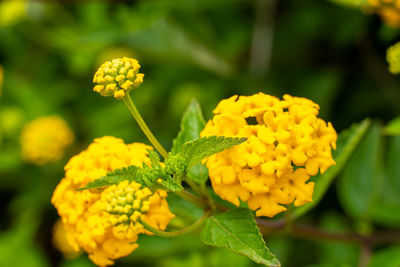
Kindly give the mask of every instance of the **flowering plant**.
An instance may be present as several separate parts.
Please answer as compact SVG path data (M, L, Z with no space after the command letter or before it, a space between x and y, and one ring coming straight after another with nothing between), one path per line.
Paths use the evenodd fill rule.
M280 266L279 261L266 246L254 217L273 217L289 208L300 214L301 210L292 207L299 207L312 202L315 182L309 180L313 176L324 173L336 163L332 156L332 150L336 149L337 134L331 124L317 117L320 106L308 99L284 95L283 100L261 93L250 96L235 96L221 101L214 111L214 117L205 124L198 101L192 101L182 118L181 129L174 141L171 152L167 152L152 133L134 105L130 92L142 83L144 75L139 73L140 66L136 59L120 58L104 63L94 75L95 91L104 96L111 96L123 100L154 148L140 143L126 144L120 139L109 137L98 138L84 151L71 159L65 168L66 174L54 192L52 200L60 215L66 232L66 238L74 250L79 251L81 247L88 253L93 262L100 266L113 265L113 260L127 255L138 247L137 240L139 234L158 235L162 237L174 237L202 228L201 239L205 244L230 249L266 266ZM175 215L170 211L167 199L168 193L176 195L195 206L203 209L203 215L190 225L175 231L166 230L168 224ZM212 187L207 186L209 177Z

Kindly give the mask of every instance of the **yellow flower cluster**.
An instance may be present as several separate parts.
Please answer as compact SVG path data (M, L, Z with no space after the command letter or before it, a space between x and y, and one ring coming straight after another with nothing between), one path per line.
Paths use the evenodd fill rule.
M61 220L57 220L53 227L53 235L52 242L55 248L56 248L62 253L65 258L70 259L75 258L80 255L80 251L75 251L69 244L67 240L66 232L62 223Z
M323 173L331 166L335 164L331 154L331 148L335 149L337 135L331 123L325 123L322 119L318 118L319 106L310 100L286 95L283 100L261 93L250 96L235 96L221 101L214 111L215 116L207 123L205 129L201 132L201 136L209 136L213 135L237 137L247 137L247 141L228 150L223 151L208 158L207 165L213 188L220 197L238 206L240 205L240 200L246 202L251 209L256 210L256 215L271 217L287 209L284 205L294 202L295 207L312 201L314 183L308 182L309 178L319 172Z
M5 26L7 27L12 26L17 23L21 20L26 16L28 3L27 0L3 0L5 1L0 1L0 26Z
M400 0L368 0L369 5L374 9L376 13L380 15L384 22L388 25L395 28L399 28L400 26Z
M113 59L112 61L108 61L102 64L95 74L93 81L96 85L93 90L99 93L103 96L113 96L118 99L122 98L132 90L136 88L142 84L144 75L145 74L139 73L140 66L137 60L132 58L122 57L124 58Z
M386 59L389 64L389 71L394 74L399 74L400 72L400 42L399 42L394 45L388 48L387 53Z
M70 245L77 251L82 248L88 253L90 258L96 265L103 266L113 264L113 260L128 255L139 246L136 244L137 236L144 231L137 222L140 213L141 219L158 230L164 230L173 216L169 210L165 191L159 191L151 195L148 189L142 189L135 183L122 182L117 186L112 186L104 190L97 189L77 191L81 187L115 169L130 165L142 166L143 163L150 164L147 150L152 148L142 143L125 144L121 139L110 137L103 137L94 140L88 149L73 157L65 167L65 176L58 185L53 194L52 203L56 207L64 225Z
M74 140L74 136L67 124L61 117L55 115L49 116L40 117L26 124L22 130L21 139L22 158L26 161L37 165L41 165L59 160L63 155L67 147L72 144Z

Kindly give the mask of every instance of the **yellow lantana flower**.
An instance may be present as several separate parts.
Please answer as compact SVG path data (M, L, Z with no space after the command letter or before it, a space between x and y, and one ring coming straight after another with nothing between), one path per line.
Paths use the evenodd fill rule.
M65 258L70 259L76 258L80 253L80 251L76 251L72 248L67 239L66 232L64 228L64 226L61 220L57 220L53 227L53 235L52 242L54 246L55 247L62 253Z
M247 141L239 145L209 157L206 162L213 188L220 197L238 206L240 205L240 200L246 202L251 209L256 210L256 215L271 217L287 209L284 205L294 202L295 207L311 202L314 184L308 181L311 176L324 172L335 163L332 157L331 150L336 148L336 141L337 135L331 123L325 123L322 119L318 118L319 106L310 100L286 95L283 100L261 93L250 96L235 96L221 101L214 111L215 116L207 123L205 128L201 133L202 137L212 135L238 137L247 137Z
M137 220L141 219L156 229L164 230L169 222L174 216L169 210L165 192L160 190L152 194L147 188L142 188L136 183L123 182L103 190L97 189L77 191L81 187L115 169L130 165L142 166L143 163L150 164L147 150L152 148L142 143L125 144L121 139L110 137L102 137L95 140L87 149L71 159L65 167L65 176L58 185L53 194L52 203L56 207L64 225L70 245L77 251L82 248L89 254L89 258L97 265L104 266L113 264L113 260L127 255L137 248L136 241L139 233L147 233Z
M134 89L141 85L143 81L144 74L139 73L140 66L137 60L132 58L122 57L124 58L119 58L108 61L102 64L95 74L93 81L96 85L93 90L99 93L103 96L113 96L118 99L120 99Z
M393 74L399 74L400 72L400 42L399 42L394 45L388 48L387 53L386 59L389 64L389 71Z
M368 0L369 5L373 8L376 13L380 15L384 22L388 25L395 28L399 28L400 26L400 0Z
M20 21L26 16L27 12L28 3L27 0L5 0L0 2L0 26L12 26Z
M26 124L22 130L21 139L22 158L26 161L38 165L42 165L59 160L64 154L66 148L74 142L74 136L71 130L65 121L59 116L54 115L52 116L48 116L40 117Z

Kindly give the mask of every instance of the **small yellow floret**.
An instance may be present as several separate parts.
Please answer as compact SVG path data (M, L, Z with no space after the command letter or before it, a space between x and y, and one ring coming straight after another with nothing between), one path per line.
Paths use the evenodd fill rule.
M400 26L400 0L368 0L368 4L369 4L368 8L372 9L375 13L379 14L383 20L387 25L392 27L395 28L399 28Z
M394 45L388 48L387 53L386 59L389 64L389 71L394 74L399 74L400 72L400 42L399 42Z
M122 57L124 58L119 58L108 61L102 64L94 76L93 82L97 84L93 90L99 93L103 96L113 96L118 99L120 99L134 89L140 86L143 82L144 73L139 73L140 66L137 60L132 58Z
M256 215L272 217L278 213L287 209L284 205L292 203L296 206L304 205L312 200L314 183L308 181L311 176L324 172L335 163L332 157L331 150L336 148L337 135L332 125L318 118L319 106L310 100L286 95L283 100L261 93L250 96L235 96L221 101L214 111L215 116L207 123L205 128L201 133L201 137L215 135L220 136L247 137L247 141L228 150L223 151L208 158L207 165L213 188L220 197L238 206L241 200L247 202L249 207L256 211Z
M74 136L67 124L61 117L54 115L50 116L40 117L26 124L22 130L21 139L22 156L24 160L37 165L42 165L59 160L64 154L66 148L74 142Z
M66 231L65 230L63 224L60 219L54 224L53 229L53 235L52 242L54 246L55 247L62 253L65 258L69 259L76 258L82 252L80 251L75 251L70 245L67 239Z
M140 143L126 144L120 139L112 137L103 137L94 140L88 149L73 157L65 167L65 176L58 185L53 194L52 203L56 207L64 225L70 245L76 250L82 248L89 254L89 258L96 264L100 266L112 265L115 259L126 256L138 247L136 241L139 233L149 234L137 220L141 219L158 230L164 230L169 222L174 216L169 210L165 191L159 191L152 194L150 190L134 182L130 183L124 182L110 187L102 191L98 189L77 191L81 187L115 169L130 165L142 166L143 162L149 166L151 160L147 157L149 146Z

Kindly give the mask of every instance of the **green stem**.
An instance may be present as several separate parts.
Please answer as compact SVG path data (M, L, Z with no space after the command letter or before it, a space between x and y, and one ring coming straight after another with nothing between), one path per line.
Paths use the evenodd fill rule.
M177 192L173 192L180 197L195 205L204 209L208 208L207 204L202 201L202 200L189 192L185 190Z
M141 129L156 149L164 158L168 158L168 153L158 141L150 130L135 106L130 95L131 94L126 94L123 98L124 102L127 106L129 110L139 125Z
M143 224L144 228L149 231L159 236L169 238L174 237L188 233L193 231L199 228L205 221L208 217L210 213L210 209L204 212L204 213L195 223L183 229L177 231L167 232L158 230L149 225L142 220L140 220L140 223Z

